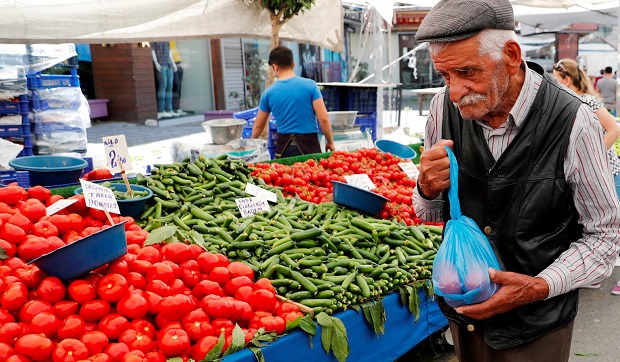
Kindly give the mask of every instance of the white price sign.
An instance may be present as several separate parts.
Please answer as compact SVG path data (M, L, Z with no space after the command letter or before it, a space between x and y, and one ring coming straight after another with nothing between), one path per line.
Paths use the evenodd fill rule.
M128 151L125 135L118 135L116 136L111 136L103 137L103 142L107 161L107 165L113 174L123 171L128 171L132 170L132 167Z
M257 186L253 184L247 183L246 185L245 192L251 195L259 197L263 197L267 199L269 201L275 203L277 203L277 197L276 193L266 190Z
M248 198L234 199L237 205L241 215L243 217L251 216L257 213L265 211L271 211L267 200L263 197L250 197Z
M103 186L81 179L80 180L83 194L85 198L86 206L92 208L102 210L106 210L113 213L120 214L120 212L117 201L112 190Z
M63 209L78 201L78 199L62 199L60 200L59 200L53 204L46 208L46 216L50 216Z
M355 175L350 175L344 176L348 184L354 186L367 190L371 190L376 188L376 187L370 178L367 174L353 174Z
M416 165L412 162L400 162L402 163L398 163L398 164L403 171L407 176L408 177L417 180L417 179L419 175L419 171Z

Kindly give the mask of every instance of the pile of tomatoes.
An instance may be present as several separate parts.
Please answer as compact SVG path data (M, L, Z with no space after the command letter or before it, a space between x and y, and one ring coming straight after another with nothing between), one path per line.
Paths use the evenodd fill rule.
M327 158L318 160L310 159L304 162L297 162L290 166L277 163L259 163L249 166L254 168L252 175L261 178L268 184L282 187L285 196L299 195L302 199L316 203L332 201L332 181L346 182L344 176L349 175L366 173L377 187L373 191L386 197L390 200L379 214L379 218L401 220L410 225L422 222L416 217L412 204L412 195L416 182L405 174L397 163L407 161L389 153L383 153L372 147L372 149L361 149L353 152L339 151L334 152Z
M61 212L69 219L47 217L37 211L41 208L29 209L32 205L47 205L52 197L45 188L34 187L26 191L13 188L8 192L0 193L0 244L5 254L0 262L0 360L12 362L41 361L106 361L121 362L138 361L163 362L172 357L192 358L200 362L218 342L218 336L224 335L224 351L231 345L233 329L241 328L247 344L261 327L268 332L283 333L287 323L302 316L297 306L277 301L273 287L268 279L254 280L254 271L241 262L231 262L223 255L206 252L201 247L180 242L150 245L144 245L148 233L140 229L131 218L113 217L118 221L125 221L128 246L128 254L91 272L81 278L67 282L48 276L27 261L62 244L74 242L73 238L86 236L83 231L92 232L107 226L99 213L86 209L80 213L80 200ZM30 242L33 238L38 240L36 249Z

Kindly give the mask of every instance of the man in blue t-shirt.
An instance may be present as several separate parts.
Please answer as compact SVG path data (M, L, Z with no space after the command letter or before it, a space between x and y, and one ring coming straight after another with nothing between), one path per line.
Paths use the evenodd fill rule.
M274 84L264 91L261 97L258 114L255 120L251 138L258 138L267 124L271 112L277 123L276 157L290 157L303 154L317 153L321 152L318 134L317 120L326 139L325 151L335 151L330 119L321 94L316 83L312 80L296 76L294 72L294 64L292 52L288 47L278 46L271 51L269 57L269 65L273 67L277 80Z

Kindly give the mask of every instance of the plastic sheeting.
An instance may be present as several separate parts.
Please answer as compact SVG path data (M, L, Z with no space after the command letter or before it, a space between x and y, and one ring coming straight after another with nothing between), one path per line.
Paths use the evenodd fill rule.
M269 38L271 34L271 22L268 12L261 9L257 0L249 4L241 0L79 0L13 0L0 3L0 21L2 28L0 43L125 43L175 39L239 37L256 37ZM280 31L281 39L318 45L339 52L344 51L342 2L331 0L318 0L311 9L289 20Z

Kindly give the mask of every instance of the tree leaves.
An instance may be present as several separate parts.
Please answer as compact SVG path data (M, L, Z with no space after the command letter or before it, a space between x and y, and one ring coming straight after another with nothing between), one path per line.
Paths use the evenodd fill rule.
M346 359L350 351L346 329L342 321L336 317L330 316L323 312L321 312L316 316L317 322L322 327L321 336L323 347L327 353L331 350L339 362L344 362Z
M386 312L383 305L382 300L379 300L371 303L367 303L363 305L363 310L366 321L372 326L375 333L378 337L381 334L385 334L385 330Z
M178 227L174 225L166 225L151 231L144 245L151 245L158 244L172 237L178 231Z

